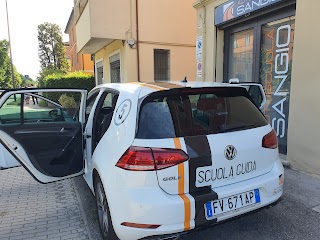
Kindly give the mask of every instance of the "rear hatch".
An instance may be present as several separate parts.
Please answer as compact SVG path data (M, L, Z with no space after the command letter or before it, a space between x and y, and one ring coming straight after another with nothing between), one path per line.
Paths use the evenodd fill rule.
M169 194L195 193L209 187L214 188L253 178L265 174L271 170L277 155L277 148L275 135L263 115L255 105L245 89L241 87L212 87L208 88L184 88L152 93L144 99L140 107L137 133L133 146L150 148L155 162L159 186ZM165 155L160 151L165 150Z

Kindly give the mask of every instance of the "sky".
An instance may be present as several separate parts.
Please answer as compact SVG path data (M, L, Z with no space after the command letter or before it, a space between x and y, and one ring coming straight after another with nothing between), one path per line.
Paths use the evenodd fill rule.
M8 4L9 19L10 25L10 33L13 59L13 63L17 68L18 72L24 75L28 75L35 80L40 68L38 53L37 26L42 23L47 22L58 24L62 31L64 41L68 41L68 35L64 35L64 31L73 7L73 0L7 0ZM0 0L0 40L8 39L5 5L5 0Z

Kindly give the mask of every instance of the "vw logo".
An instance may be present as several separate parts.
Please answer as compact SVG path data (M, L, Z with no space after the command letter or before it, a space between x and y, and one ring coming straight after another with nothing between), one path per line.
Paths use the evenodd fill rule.
M233 160L236 156L237 152L235 147L231 145L229 145L225 148L225 152L224 153L227 160Z

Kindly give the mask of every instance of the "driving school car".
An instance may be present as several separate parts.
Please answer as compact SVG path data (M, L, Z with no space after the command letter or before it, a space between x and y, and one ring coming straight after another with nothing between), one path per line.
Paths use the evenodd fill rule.
M260 110L266 101L262 86L258 84L231 84L194 82L190 83L140 83L104 84L96 87L87 95L86 90L66 89L34 89L5 91L0 99L0 142L38 182L47 183L76 176L83 175L97 201L97 213L103 238L108 240L124 239L132 240L149 238L161 239L175 237L184 232L220 222L226 219L264 207L278 200L283 193L283 167L279 159L276 133L267 122ZM39 107L35 108L21 104L16 108L9 104L13 97L24 100L24 94L33 94L39 98Z

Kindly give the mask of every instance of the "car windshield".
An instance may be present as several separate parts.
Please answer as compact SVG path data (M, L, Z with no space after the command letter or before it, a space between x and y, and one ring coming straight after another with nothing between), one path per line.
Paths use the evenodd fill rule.
M172 90L154 93L148 96L143 102L140 109L138 129L136 137L142 139L158 139L190 136L214 134L251 129L267 125L267 121L259 110L255 105L245 89L237 87L220 87L218 88L184 89L185 90Z

